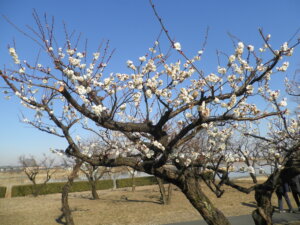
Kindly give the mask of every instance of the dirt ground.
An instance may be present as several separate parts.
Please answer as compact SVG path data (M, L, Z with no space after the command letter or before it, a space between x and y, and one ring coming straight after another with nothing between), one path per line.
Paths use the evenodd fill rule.
M178 189L174 188L171 204L165 206L161 204L159 200L160 195L157 185L149 186L137 187L135 192L132 192L130 188L114 190L109 190L99 191L100 200L90 200L91 194L88 192L70 193L70 204L76 224L93 225L123 225L127 224L134 225L147 225L164 224L185 221L189 221L201 219L200 215L191 205L186 198ZM56 220L61 214L60 210L61 204L60 193L36 197L23 197L0 199L0 225L14 225L18 224L27 225L48 225L57 224ZM233 216L249 214L253 211L255 204L253 194L243 194L225 186L225 194L220 198L216 198L208 189L204 184L203 188L214 204L223 211L226 216ZM248 186L249 181L240 181L243 185ZM274 203L276 206L276 197L274 196Z

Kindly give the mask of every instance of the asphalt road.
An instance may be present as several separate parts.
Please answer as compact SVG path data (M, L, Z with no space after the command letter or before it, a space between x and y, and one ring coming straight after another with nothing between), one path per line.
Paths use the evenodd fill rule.
M275 224L285 224L288 222L290 222L299 221L299 225L300 223L300 212L294 213L279 213L275 212L273 216L273 220ZM245 215L241 216L229 217L229 221L230 221L232 225L254 225L254 222L251 216L252 215ZM207 223L203 220L198 220L196 221L184 222L168 224L166 225L206 225Z

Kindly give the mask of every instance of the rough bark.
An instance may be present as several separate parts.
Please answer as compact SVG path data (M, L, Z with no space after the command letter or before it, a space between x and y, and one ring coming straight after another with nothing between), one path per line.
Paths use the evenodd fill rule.
M68 182L63 186L62 195L62 216L60 217L64 217L66 221L66 225L75 225L72 215L70 207L69 208L68 197L69 191L74 181L74 179L77 175L78 171L79 171L81 166L83 162L81 161L77 161L71 173L68 178Z
M257 209L253 211L252 216L254 221L256 225L272 225L272 217L274 209L273 205L272 207L271 199L274 188L270 188L265 184L261 184L263 185L258 185L255 189L255 199L257 203Z
M200 185L199 180L193 177L186 177L183 182L183 187L181 188L183 192L194 207L202 216L205 221L210 225L230 225L230 223L228 220L221 211L214 207L214 206L210 201L207 196L203 193Z

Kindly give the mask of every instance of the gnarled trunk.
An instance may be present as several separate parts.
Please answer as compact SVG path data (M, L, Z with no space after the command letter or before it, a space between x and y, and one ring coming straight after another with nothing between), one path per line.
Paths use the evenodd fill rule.
M272 217L274 209L271 202L272 192L273 194L274 189L270 188L269 189L266 185L262 184L263 185L258 185L255 190L255 199L257 203L257 209L253 211L252 216L254 221L256 225L272 225Z
M74 179L77 175L78 171L79 171L82 164L82 161L77 161L71 173L68 178L68 182L63 186L62 191L62 213L63 213L61 217L64 217L67 225L74 225L74 221L72 215L68 202L68 194L71 187L74 181Z
M214 206L203 192L202 192L199 180L194 177L186 177L183 182L184 182L183 185L182 190L183 192L194 207L202 216L205 221L210 225L230 225L230 223L228 220L220 210L214 207Z

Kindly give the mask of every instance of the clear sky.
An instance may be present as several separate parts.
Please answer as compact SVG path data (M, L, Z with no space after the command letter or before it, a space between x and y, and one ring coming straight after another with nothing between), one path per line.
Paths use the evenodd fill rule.
M262 41L258 32L258 28L263 28L264 32L272 35L272 46L278 46L288 40L300 26L300 1L296 0L230 0L226 1L222 0L154 0L157 10L162 17L172 37L181 43L183 51L192 56L200 49L205 33L206 28L210 26L207 48L201 64L205 72L212 72L216 70L217 64L216 50L221 50L228 53L232 52L232 43L226 32L230 32L247 44L252 44L258 49L261 45ZM63 20L68 25L69 29L81 32L84 38L88 38L90 47L96 49L101 40L110 40L112 48L117 49L109 66L112 71L121 72L126 68L125 62L129 59L135 60L140 56L144 55L148 48L152 46L160 30L160 26L153 13L148 0L87 0L83 1L75 0L0 0L0 14L4 15L19 27L26 29L26 25L34 26L34 21L31 15L33 8L40 14L46 13L50 16L54 16L57 26L60 27ZM19 118L23 109L17 100L8 101L4 99L4 95L0 94L0 165L16 165L18 156L24 154L40 155L44 152L48 153L50 148L65 148L67 144L64 140L39 131L19 122ZM39 49L36 45L18 32L2 18L0 18L1 33L0 38L0 59L1 67L13 65L7 50L7 44L12 44L14 39L18 50L20 59L26 59L34 56ZM296 49L296 53L290 60L290 67L285 75L291 77L299 66L300 60L299 53L300 49ZM282 78L278 77L274 83L274 89L283 89ZM56 34L61 37L62 32ZM2 86L2 80L0 80L0 86Z

